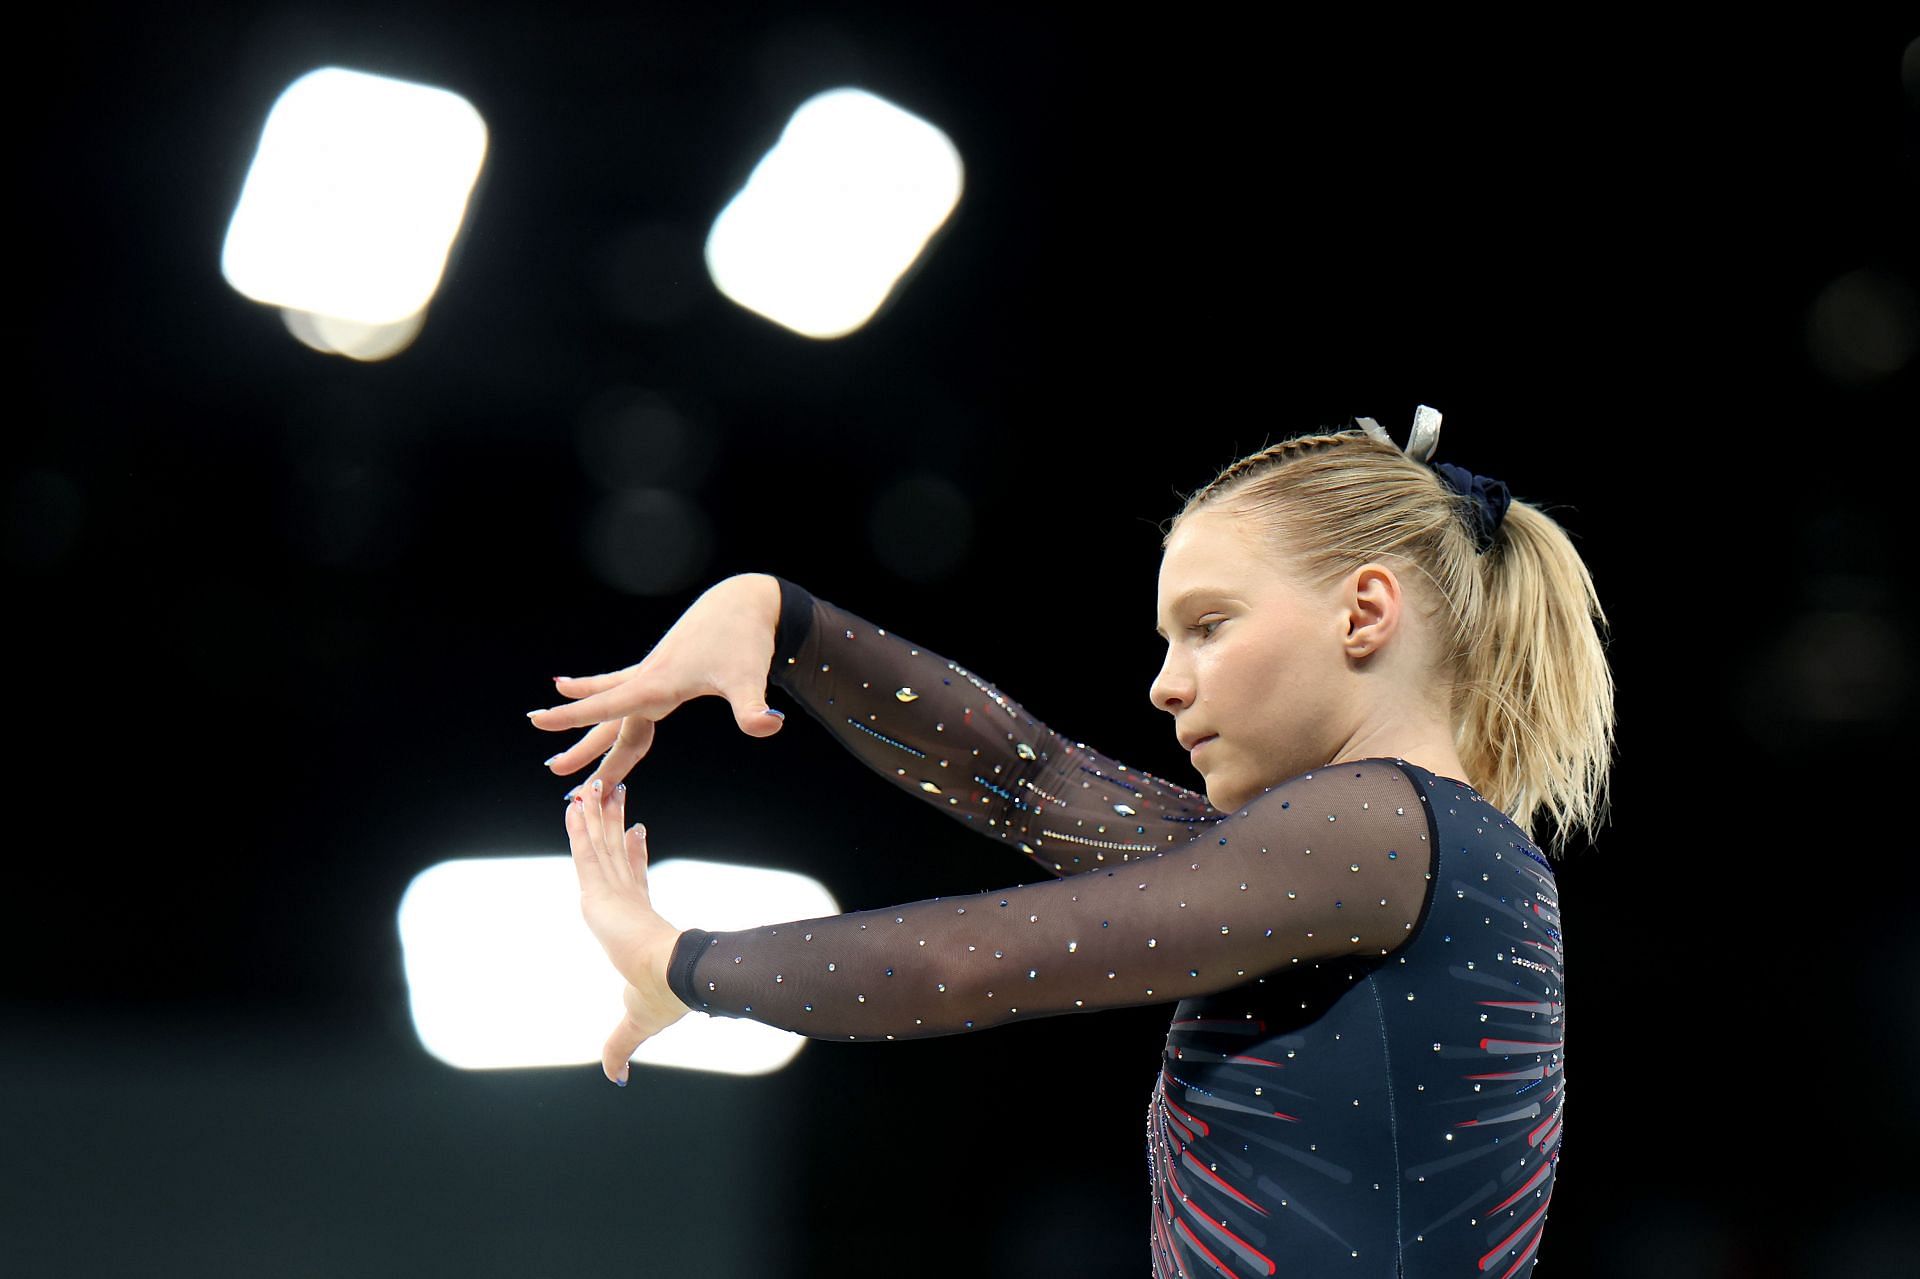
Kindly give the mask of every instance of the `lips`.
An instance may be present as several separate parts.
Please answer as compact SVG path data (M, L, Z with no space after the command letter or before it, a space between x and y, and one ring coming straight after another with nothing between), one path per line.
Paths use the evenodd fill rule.
M1207 743L1215 739L1216 735L1208 735L1196 741L1193 746L1189 748L1190 754L1196 752Z

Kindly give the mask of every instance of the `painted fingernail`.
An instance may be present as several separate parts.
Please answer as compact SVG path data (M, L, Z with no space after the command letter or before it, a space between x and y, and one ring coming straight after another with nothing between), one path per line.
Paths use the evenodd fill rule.
M578 785L566 792L563 798L568 802L574 799L579 789Z
M556 683L563 680L571 680L573 677L561 675L552 677Z
M624 794L627 788L623 782L616 785L616 792Z
M627 1077L623 1075L615 1080L617 1086L626 1087L628 1082Z
M531 718L544 712L544 708L541 709L533 710L526 712L527 717Z
M776 717L785 720L785 713L776 709L769 708L764 713L767 715Z
M551 767L561 756L559 753L554 756L549 758L543 762L543 766Z
M591 784L591 789L596 792L601 792L603 789L602 779L594 778Z

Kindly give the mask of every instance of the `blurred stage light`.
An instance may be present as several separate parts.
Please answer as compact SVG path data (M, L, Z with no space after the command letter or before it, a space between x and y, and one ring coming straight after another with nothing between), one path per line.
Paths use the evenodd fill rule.
M333 316L282 307L282 319L291 334L305 345L322 353L342 355L365 363L389 358L409 346L424 324L424 309L393 324L370 325Z
M707 574L715 541L712 523L699 505L685 494L663 487L610 492L587 514L582 531L584 559L591 570L604 584L633 595L670 596L687 590Z
M435 1057L462 1070L597 1064L604 1041L621 1016L623 982L581 916L579 878L569 856L450 859L416 875L402 897L397 916L412 1018L421 1043ZM826 887L798 873L677 857L649 867L649 889L658 912L680 926L732 931L841 913ZM797 1054L806 1037L745 1019L709 1017L695 1011L641 1045L632 1061L741 1076L778 1070Z
M1859 269L1840 276L1819 293L1809 311L1806 330L1810 353L1816 365L1837 382L1859 386L1897 373L1920 354L1920 299L1902 278L1869 269Z
M837 89L812 97L796 111L778 140L716 219L706 245L707 266L717 288L736 303L805 336L824 339L847 335L871 318L955 207L962 188L962 164L949 138L932 124L862 90Z
M648 388L627 384L607 388L584 407L575 430L575 446L585 477L603 488L613 490L671 486L683 490L697 489L709 476L720 453L721 433L704 422L697 424L679 404Z
M54 570L77 545L89 519L85 490L64 472L45 466L33 467L15 476L8 490L5 555L8 566L33 571Z
M974 525L971 501L962 489L942 475L929 471L917 471L895 477L876 496L869 517L869 540L876 558L896 575L915 582L938 581L964 562L972 541Z
M221 266L228 283L245 297L307 316L286 318L290 329L306 344L361 359L384 358L409 342L441 280L485 155L488 130L470 102L443 89L330 67L307 73L287 88L270 111L225 239Z
M1810 612L1788 620L1777 640L1766 687L1753 690L1772 716L1797 717L1802 728L1822 724L1870 725L1878 722L1890 726L1905 717L1913 663L1903 629L1890 619L1871 612L1835 609Z

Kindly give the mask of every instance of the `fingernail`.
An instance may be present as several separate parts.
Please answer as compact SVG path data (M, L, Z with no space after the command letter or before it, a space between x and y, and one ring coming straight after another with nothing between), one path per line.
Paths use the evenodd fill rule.
M533 710L526 712L527 717L531 718L539 714L543 713L544 708L541 709Z
M615 1080L617 1086L626 1087L628 1082L627 1077L624 1075Z
M555 682L558 682L564 680L570 680L574 677L560 675L552 677Z
M561 756L559 753L553 756L544 761L544 766L551 767Z
M764 713L784 720L785 716L784 712L776 709L768 708Z
M627 789L623 781L622 783L617 784L615 788L616 792L623 794Z
M563 795L564 800L569 801L573 800L579 788L578 784Z
M596 792L601 792L603 789L602 779L596 778L592 780L591 789Z

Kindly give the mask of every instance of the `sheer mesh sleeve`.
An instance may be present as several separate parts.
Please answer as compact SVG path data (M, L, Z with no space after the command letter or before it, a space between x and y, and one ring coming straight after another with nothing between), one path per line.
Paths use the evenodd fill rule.
M786 579L780 579L782 603L771 682L789 694L844 745L877 773L972 828L1006 843L1057 876L1074 875L1177 847L1223 815L1199 792L1131 768L1080 742L1068 741L970 670L815 596Z
M1144 856L1128 865L992 892L721 933L687 930L673 951L669 983L682 1001L709 1014L749 1018L814 1038L901 1039L965 1032L1036 1017L1168 1001L1218 992L1296 963L1334 956L1388 954L1411 936L1425 906L1432 858L1428 818L1419 789L1408 773L1389 759L1331 765L1280 784L1177 848Z

